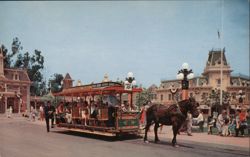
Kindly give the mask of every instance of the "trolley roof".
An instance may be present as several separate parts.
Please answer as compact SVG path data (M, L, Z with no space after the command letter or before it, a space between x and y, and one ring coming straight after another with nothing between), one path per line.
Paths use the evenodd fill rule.
M141 92L143 90L140 88L132 88L132 90L125 90L123 84L116 82L105 82L101 83L97 83L85 85L72 87L64 89L63 90L63 91L57 93L53 93L54 96L82 96L99 95L112 94L131 93Z

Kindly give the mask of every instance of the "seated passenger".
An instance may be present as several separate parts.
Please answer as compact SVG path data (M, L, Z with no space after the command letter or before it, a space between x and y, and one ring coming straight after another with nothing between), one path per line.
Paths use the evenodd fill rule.
M84 107L81 112L82 119L84 120L84 125L87 125L88 113L88 108L86 107Z
M66 107L66 116L65 117L67 121L67 123L71 123L72 121L72 115L70 109L67 109Z
M208 130L207 129L208 133L208 134L212 134L212 128L216 128L216 117L211 116L208 118L208 122L207 126Z
M124 104L121 104L121 108L122 112L127 112L127 110Z
M93 105L93 107L91 109L91 113L90 117L93 118L97 119L98 113L98 109L97 105Z

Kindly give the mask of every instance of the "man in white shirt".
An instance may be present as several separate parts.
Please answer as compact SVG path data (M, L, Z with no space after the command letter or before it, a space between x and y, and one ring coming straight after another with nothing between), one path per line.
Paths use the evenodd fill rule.
M203 132L204 128L203 129L204 121L203 112L199 110L199 114L197 118L194 118L194 120L196 120L201 132Z

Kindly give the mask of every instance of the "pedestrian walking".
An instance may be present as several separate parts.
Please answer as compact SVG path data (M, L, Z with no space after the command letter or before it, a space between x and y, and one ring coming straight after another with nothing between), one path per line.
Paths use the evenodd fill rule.
M50 117L51 121L51 128L54 128L55 115L55 111L56 111L54 106L52 105L50 105L50 109L51 113Z
M187 134L188 136L192 136L192 115L189 111L187 114L187 121L186 119L187 123Z
M9 109L7 117L10 118L12 118L13 109L11 105L9 108Z
M48 101L44 108L45 119L46 123L47 132L50 132L49 121L51 114L52 114L50 101Z
M39 107L40 117L40 121L44 121L44 109L42 105Z
M30 116L30 120L35 121L35 116L36 112L33 106L31 106Z

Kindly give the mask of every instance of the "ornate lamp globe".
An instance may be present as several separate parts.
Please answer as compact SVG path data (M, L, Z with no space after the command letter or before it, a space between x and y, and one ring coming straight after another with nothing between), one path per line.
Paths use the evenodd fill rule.
M188 70L189 68L189 67L188 63L183 63L182 66L182 68Z

